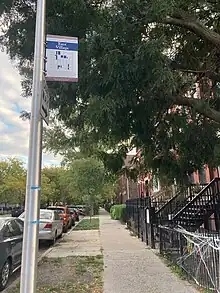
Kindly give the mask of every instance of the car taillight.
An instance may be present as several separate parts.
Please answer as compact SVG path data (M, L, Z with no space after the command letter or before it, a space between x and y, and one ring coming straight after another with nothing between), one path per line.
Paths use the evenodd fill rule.
M52 229L52 223L47 223L44 228L45 229Z

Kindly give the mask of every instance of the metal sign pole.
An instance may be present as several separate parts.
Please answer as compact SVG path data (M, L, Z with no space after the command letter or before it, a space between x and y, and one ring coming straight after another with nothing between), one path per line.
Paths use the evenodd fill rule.
M25 213L24 232L22 258L21 277L20 293L36 293L37 262L38 246L39 216L40 188L41 163L42 149L42 120L40 116L40 112L42 95L43 75L44 65L45 23L45 4L46 0L38 0L37 3L36 26L35 35L35 45L34 62L32 103L31 114L29 146L28 168L27 181L25 207Z

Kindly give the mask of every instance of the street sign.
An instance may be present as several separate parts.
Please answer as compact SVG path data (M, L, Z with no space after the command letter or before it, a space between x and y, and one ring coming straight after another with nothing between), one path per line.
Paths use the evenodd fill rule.
M70 37L51 35L47 35L46 56L45 76L47 81L53 81L74 82L78 82L78 38L74 37Z
M49 122L49 102L50 98L48 89L45 78L44 81L43 86L42 90L43 89L42 97L41 108L40 113L43 119L48 126Z

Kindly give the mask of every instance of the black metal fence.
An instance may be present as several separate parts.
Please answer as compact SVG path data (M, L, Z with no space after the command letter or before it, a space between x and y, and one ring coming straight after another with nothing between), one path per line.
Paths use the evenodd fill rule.
M220 292L220 274L220 262L219 264L220 257L220 253L219 249L220 239L218 233L208 233L204 230L201 234L198 230L196 233L191 233L182 229L178 229L160 226L159 228L160 232L160 253L164 255L174 264L179 266L188 277L195 280L198 285L207 289L214 290L216 292Z
M141 198L131 199L126 202L126 219L129 229L143 241L148 245L149 245L153 248L155 247L154 240L154 236L153 227L152 223L155 223L156 220L155 215L155 210L153 206L152 208L150 196L146 198Z
M160 253L167 256L170 260L172 262L180 267L191 278L193 278L201 287L217 290L216 292L220 292L219 278L220 274L219 268L220 266L220 259L219 255L220 247L220 237L218 232L214 231L210 228L210 231L205 230L205 226L201 226L195 233L187 234L188 232L181 228L177 229L171 219L167 217L161 217L160 210L154 202L152 203L150 198L138 198L134 199L131 199L126 202L126 214L127 224L130 230L149 246L154 249L155 248L159 249ZM210 216L208 227L217 227L214 223L215 219Z

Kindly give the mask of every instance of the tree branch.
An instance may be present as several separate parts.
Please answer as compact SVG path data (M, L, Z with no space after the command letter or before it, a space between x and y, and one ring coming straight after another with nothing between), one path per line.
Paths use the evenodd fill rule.
M218 81L219 83L220 79L220 74L217 73L213 71L209 70L200 70L188 69L178 68L174 68L174 70L175 70L191 74L203 76L207 76L209 78L213 80L211 81Z
M161 22L165 24L175 25L186 28L193 32L197 35L210 42L214 45L218 47L220 46L220 35L207 27L197 20L196 20L189 18L178 18L167 16L166 19L165 19Z
M192 98L188 98L183 96L178 96L173 98L173 102L178 105L182 106L186 106L190 107L194 109L199 113L208 118L218 123L220 123L220 112L215 110L216 109L210 108L210 106L204 100Z
M23 121L27 120L30 120L31 118L31 112L28 112L24 110L20 113L19 119L20 117Z

